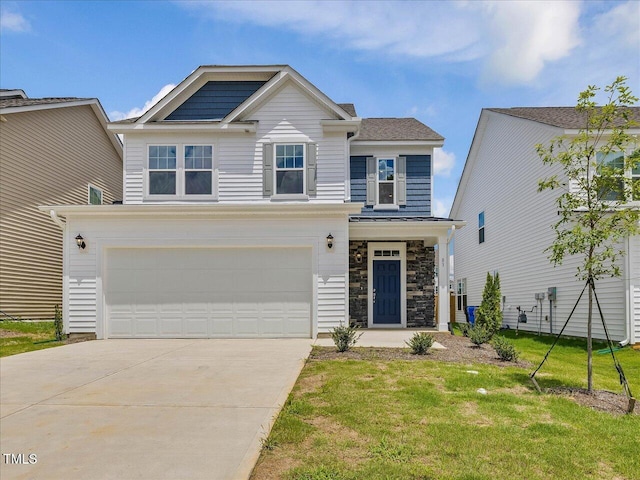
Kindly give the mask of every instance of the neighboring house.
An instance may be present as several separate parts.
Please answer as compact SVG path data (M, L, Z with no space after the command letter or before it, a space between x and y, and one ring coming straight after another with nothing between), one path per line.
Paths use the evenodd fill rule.
M366 327L434 327L446 331L448 319L448 231L464 223L431 217L432 149L443 145L442 137L415 119L360 119L351 104L337 104L289 66L201 66L140 118L110 123L109 130L124 135L124 205L40 207L65 219L65 330L71 334L94 334L99 338L132 337L312 337L350 322ZM434 318L434 248L444 253L437 279L440 288L439 319ZM81 234L86 248L76 247L75 237Z
M555 233L551 226L558 221L556 200L558 191L538 192L538 181L554 174L562 175L561 168L544 166L535 149L536 144L546 144L559 135L575 135L586 123L573 107L544 107L540 108L495 108L482 110L475 134L451 211L452 217L466 219L469 225L455 236L455 273L457 293L456 318L458 322L466 321L464 307L480 305L487 272L499 272L504 311L504 324L515 329L520 306L526 312L527 322L518 324L520 329L557 333L566 321L585 283L574 276L581 257L566 258L562 265L554 267L544 250L554 242ZM618 278L605 278L597 281L596 289L611 336L618 341L640 342L640 236L635 236L624 241L626 256L620 260L622 276ZM565 335L586 336L586 293L565 331ZM604 331L596 309L594 337L605 338ZM633 113L640 121L640 108L633 108ZM640 178L640 172L634 171L627 174ZM640 202L634 200L630 205L639 206ZM551 302L548 292L553 287Z
M116 134L107 130L108 119L97 99L67 98L30 98L21 90L0 90L0 312L0 318L18 317L26 319L52 319L56 305L62 305L63 283L62 233L45 212L38 211L38 206L44 204L68 204L109 203L122 198L122 145Z

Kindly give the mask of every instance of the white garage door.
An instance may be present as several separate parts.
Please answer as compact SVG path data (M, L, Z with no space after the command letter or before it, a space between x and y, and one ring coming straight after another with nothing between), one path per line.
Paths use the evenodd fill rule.
M107 252L105 283L106 319L107 325L106 336L110 338L265 337L311 337L311 307L312 285L311 250L303 248L171 248L153 249L129 249L112 249Z

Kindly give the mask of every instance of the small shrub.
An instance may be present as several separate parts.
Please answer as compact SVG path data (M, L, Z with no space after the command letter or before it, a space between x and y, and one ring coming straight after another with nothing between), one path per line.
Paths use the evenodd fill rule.
M472 327L472 325L468 323L460 323L459 326L461 332L464 337L469 337L469 331Z
M62 312L59 306L57 304L55 307L54 325L55 329L55 337L57 341L63 340L63 325Z
M499 358L504 361L517 361L519 354L513 344L505 338L501 336L495 336L492 341L493 348L494 348Z
M331 336L336 346L338 352L345 352L356 344L361 335L357 333L357 326L340 326L333 329Z
M427 354L434 342L434 336L426 332L416 332L409 341L405 342L410 348L412 354L423 355Z
M476 325L472 328L468 328L468 336L472 343L478 347L485 343L489 342L493 336L492 331L488 329L481 325Z

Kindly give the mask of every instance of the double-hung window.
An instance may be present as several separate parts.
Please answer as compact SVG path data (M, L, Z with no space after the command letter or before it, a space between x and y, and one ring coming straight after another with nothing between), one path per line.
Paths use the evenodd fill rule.
M148 187L149 195L175 195L177 190L176 181L177 163L176 146L161 146L149 146L148 173Z
M377 161L378 180L377 197L377 204L382 205L396 205L396 196L395 192L396 188L395 175L395 158L379 158Z
M275 144L275 192L277 195L298 194L305 194L305 145L301 144Z
M625 172L624 163L624 152L610 152L606 154L599 152L596 155L598 167L596 180L598 184L599 195L602 200L609 201L616 201L621 200L624 192L624 176ZM605 172L608 174L606 178L611 178L611 182L606 182L604 176L600 176Z
M407 195L406 191L407 179L406 172L407 158L403 156L395 156L393 157L382 156L378 157L366 157L366 205L372 205L374 209L381 210L399 210L399 206L406 205L407 201Z
M88 204L93 205L102 205L103 193L101 189L90 184L88 186Z
M212 146L196 146L188 145L184 147L185 195L212 195Z
M147 190L149 197L165 199L169 198L196 199L212 196L214 192L213 161L213 145L149 145L148 150L148 159Z
M479 213L478 218L478 236L479 244L481 244L485 242L485 212L483 211Z

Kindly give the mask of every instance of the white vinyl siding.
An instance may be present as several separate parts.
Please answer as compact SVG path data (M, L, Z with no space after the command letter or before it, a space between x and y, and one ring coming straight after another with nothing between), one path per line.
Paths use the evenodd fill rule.
M346 218L334 218L315 217L308 219L299 217L285 218L209 218L104 217L76 216L68 215L67 241L69 305L66 312L70 333L85 333L96 332L100 338L104 315L102 299L103 278L108 268L108 250L114 248L181 248L224 248L235 247L258 248L306 248L312 251L310 258L312 275L312 322L316 322L317 331L325 332L345 322L347 309L347 273L348 225ZM75 235L81 231L88 247L81 251L75 245ZM330 231L335 238L333 247L330 251L326 246L326 237Z
M125 203L136 204L154 200L143 198L143 172L147 154L146 149L148 144L211 144L214 138L214 185L218 185L217 200L222 203L268 202L263 193L262 143L317 143L317 193L310 198L309 202L345 202L346 192L348 147L346 135L337 133L324 133L320 122L333 116L328 111L322 108L295 86L290 84L285 86L254 111L247 113L241 120L258 120L258 130L256 134L228 133L201 134L197 133L159 134L129 133L125 135Z
M491 219L491 240L479 245L477 229L467 227L455 232L455 277L467 279L468 306L480 305L487 272L500 271L501 293L505 298L504 323L515 329L519 306L528 310L537 304L534 294L547 291L547 287L557 287L557 306L553 312L553 331L557 333L567 318L585 283L575 277L578 258L567 258L561 266L554 267L549 261L545 249L552 244L555 235L551 226L558 220L555 199L556 192L548 191L538 193L537 180L562 172L543 165L535 150L535 144L543 143L560 134L560 130L533 122L485 110L487 125L480 125L476 137L477 150L471 153L477 156L467 183L461 184L462 200L457 211L451 213L458 219L467 220L472 227L477 222L479 205L483 206L485 217ZM625 280L621 278L605 278L597 282L596 286L610 333L615 340L622 340L625 335ZM587 302L583 300L565 331L566 335L585 336ZM529 321L518 328L537 331L540 311L528 312ZM542 332L549 332L549 323L543 319L549 315L549 301L545 299L542 310ZM594 337L604 338L604 331L597 317L594 323ZM456 322L465 322L464 312L456 310Z
M629 239L629 262L630 270L627 274L629 275L630 295L631 298L630 313L632 320L632 335L631 342L640 343L640 234Z

